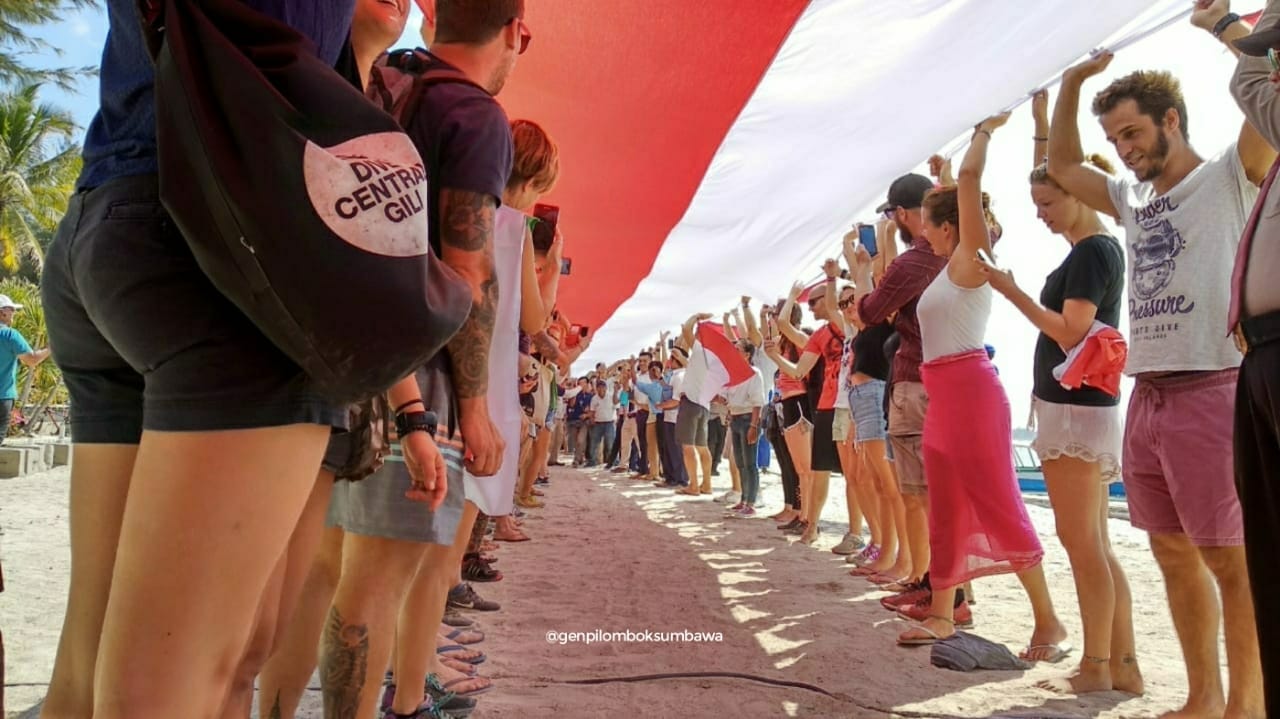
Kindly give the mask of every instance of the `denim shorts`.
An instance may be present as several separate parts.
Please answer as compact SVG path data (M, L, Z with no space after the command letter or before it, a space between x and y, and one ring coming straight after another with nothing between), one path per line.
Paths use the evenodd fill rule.
M853 387L849 389L849 401L856 429L856 441L860 443L877 440L885 440L887 433L887 423L884 410L884 399L886 388L886 382L879 380L873 380Z
M217 290L200 269L187 244L160 202L157 177L145 175L117 179L74 195L47 254L41 288L53 358L63 373L70 396L71 422L76 443L137 444L144 429L164 431L206 431L258 428L308 423L345 428L348 420L347 405L332 403L316 392L310 379Z

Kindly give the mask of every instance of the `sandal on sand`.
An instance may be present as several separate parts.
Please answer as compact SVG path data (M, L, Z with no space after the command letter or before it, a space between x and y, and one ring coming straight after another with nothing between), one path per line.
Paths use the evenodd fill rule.
M507 534L499 535L496 532L493 537L495 542L519 542L530 541L530 537L529 537L519 530L515 530L512 534L508 535Z
M477 630L472 630L459 628L442 635L447 639L455 641L460 645L467 645L476 644L484 641L485 637L484 633Z
M443 656L439 659L443 665L449 668L468 676L473 677L478 674L478 668L474 665L454 659Z
M900 646L923 646L935 644L938 641L954 636L954 631L945 637L940 635L932 630L925 624L921 623L914 626L910 629L899 636L897 643ZM930 615L927 619L934 619L954 625L950 620L944 617L934 615ZM908 634L917 631L922 632L927 635L923 637L919 636L909 637Z
M855 567L855 568L849 572L850 575L856 577L871 577L878 574L879 571L866 566Z
M474 665L480 664L486 661L487 657L483 652L476 650L469 649L459 644L448 644L437 647L437 654L441 656Z
M442 683L436 674L428 674L428 688L435 689L438 693L450 692L459 697L474 697L492 690L494 686L492 680L486 677L472 676L459 677ZM466 691L454 689L457 685L469 682L488 682L479 688Z
M1062 661L1074 650L1070 643L1064 641L1057 644L1046 644L1030 645L1018 656L1025 661L1036 662L1042 662L1052 664L1056 664ZM1048 651L1047 655L1040 659L1033 659L1028 655L1038 651Z

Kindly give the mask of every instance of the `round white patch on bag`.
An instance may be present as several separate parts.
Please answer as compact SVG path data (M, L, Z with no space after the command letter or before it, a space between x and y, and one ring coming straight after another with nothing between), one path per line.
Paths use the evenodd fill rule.
M423 162L411 140L404 133L388 132L362 136L329 148L307 142L304 153L304 176L309 197L317 214L335 234L350 244L368 252L392 257L411 257L425 254L429 245L427 178Z

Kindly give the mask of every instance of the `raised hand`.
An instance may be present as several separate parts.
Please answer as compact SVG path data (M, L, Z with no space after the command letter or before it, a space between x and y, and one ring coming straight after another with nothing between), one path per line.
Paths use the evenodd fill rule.
M1005 112L1000 114L989 117L977 125L975 129L979 131L985 131L989 133L1006 124L1010 118L1011 112Z
M1072 81L1079 82L1102 73L1110 64L1114 57L1112 52L1104 50L1084 61L1070 68L1064 72L1064 81Z
M1217 22L1230 12L1230 0L1196 0L1190 19L1192 25L1211 32Z
M865 246L859 245L856 251L856 257L855 257L859 270L869 268L872 262L872 258Z
M804 292L806 288L805 283L798 281L793 283L793 285L789 293L789 301L795 302Z
M1031 104L1033 118L1038 121L1042 121L1047 124L1049 119L1049 93L1047 89L1041 89L1033 94Z
M833 279L838 277L840 273L840 266L836 259L829 258L824 261L822 268L828 279Z

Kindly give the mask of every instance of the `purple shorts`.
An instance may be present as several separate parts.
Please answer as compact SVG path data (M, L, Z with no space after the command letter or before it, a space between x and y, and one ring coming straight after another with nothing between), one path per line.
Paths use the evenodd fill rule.
M1132 525L1154 534L1185 534L1196 546L1238 546L1244 544L1242 514L1235 486L1232 451L1237 369L1164 379L1138 380L1129 403L1124 440L1122 470Z

